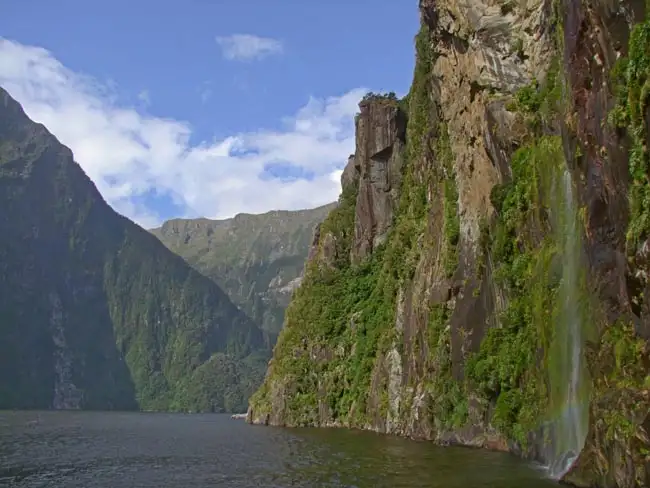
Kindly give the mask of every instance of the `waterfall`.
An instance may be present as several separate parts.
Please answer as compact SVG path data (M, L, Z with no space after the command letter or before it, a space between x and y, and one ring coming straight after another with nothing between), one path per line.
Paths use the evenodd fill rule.
M553 200L551 204L555 216L553 220L559 225L556 229L562 267L562 278L558 298L558 313L550 352L551 404L552 419L546 429L550 437L546 450L547 466L549 474L552 478L558 479L568 472L584 446L588 427L588 412L586 370L583 357L583 343L584 319L581 301L584 295L581 285L583 266L580 230L571 177L570 173L565 168L553 181Z

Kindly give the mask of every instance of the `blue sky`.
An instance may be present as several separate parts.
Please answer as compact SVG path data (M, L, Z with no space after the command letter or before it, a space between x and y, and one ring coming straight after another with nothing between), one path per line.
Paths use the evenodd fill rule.
M333 200L339 190L336 178L353 146L352 119L362 90L406 92L411 81L414 57L413 40L418 24L417 1L373 0L334 0L326 2L303 0L185 0L114 0L106 3L75 0L10 0L4 2L0 25L0 84L22 103L30 117L44 123L61 141L72 148L75 156L109 202L121 212L148 227L173 216L227 217L239 212L314 206Z

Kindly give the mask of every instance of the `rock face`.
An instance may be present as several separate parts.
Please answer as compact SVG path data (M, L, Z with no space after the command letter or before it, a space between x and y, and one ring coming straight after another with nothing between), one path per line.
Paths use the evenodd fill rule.
M397 200L402 164L402 152L405 140L406 120L405 114L393 103L374 103L370 101L363 101L360 106L361 111L356 120L356 154L350 159L342 177L342 186L358 180L359 187L357 197L355 215L355 235L352 256L353 261L357 261L369 255L373 249L384 242L392 222Z
M41 125L31 121L6 91L0 89L0 200L3 210L0 219L0 409L18 408L59 409L232 410L244 409L251 391L259 385L269 355L260 329L229 300L217 285L188 266L182 259L166 249L157 239L111 209L65 147Z
M581 486L637 487L650 485L650 359L648 259L650 220L647 141L649 128L650 28L643 2L587 3L577 0L486 1L420 0L421 28L416 38L416 64L412 87L405 101L378 95L363 100L357 120L357 150L343 174L340 203L319 228L302 283L292 301L264 383L250 401L248 421L278 425L330 425L351 426L432 440L512 451L548 464L554 475Z
M260 215L240 214L231 219L218 220L200 219L174 219L151 231L168 248L182 257L197 270L214 281L228 294L229 298L260 326L265 331L268 344L274 345L283 323L284 313L294 290L300 285L304 264L314 237L315 228L337 204L333 203L313 209L296 211L273 211Z

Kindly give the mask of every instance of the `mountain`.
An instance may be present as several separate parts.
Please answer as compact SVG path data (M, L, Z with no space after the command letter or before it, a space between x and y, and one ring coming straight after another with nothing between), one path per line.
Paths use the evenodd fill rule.
M239 214L233 218L222 220L196 219L175 219L166 222L159 228L150 231L170 249L181 256L198 271L214 280L228 294L229 298L259 324L268 334L270 344L274 344L283 323L284 313L295 288L299 285L304 264L311 246L315 228L337 204L333 203L310 210L288 211L272 211L261 215Z
M197 272L145 230L111 210L70 153L43 125L30 121L19 104L0 87L0 202L3 210L0 219L0 408L56 408L176 410L238 410L245 407L249 393L258 385L269 357L261 329L236 307L213 281Z
M421 26L415 40L416 62L411 88L406 98L370 93L362 100L356 122L356 150L343 174L339 204L320 225L301 286L294 294L263 385L250 400L248 422L278 425L348 426L436 441L510 451L545 464L551 477L584 487L630 488L650 485L650 173L650 97L650 22L644 1L623 0L615 5L571 0L497 1L419 0Z

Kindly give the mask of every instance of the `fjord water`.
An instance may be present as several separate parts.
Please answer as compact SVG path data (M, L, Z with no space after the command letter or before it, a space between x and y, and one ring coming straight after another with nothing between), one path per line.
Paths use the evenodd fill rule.
M343 429L286 429L252 426L224 415L201 415L81 412L0 412L0 486L23 487L143 488L268 487L332 487L379 488L383 487L498 488L540 488L557 486L545 477L543 471L507 454L475 449L435 447L430 443Z

